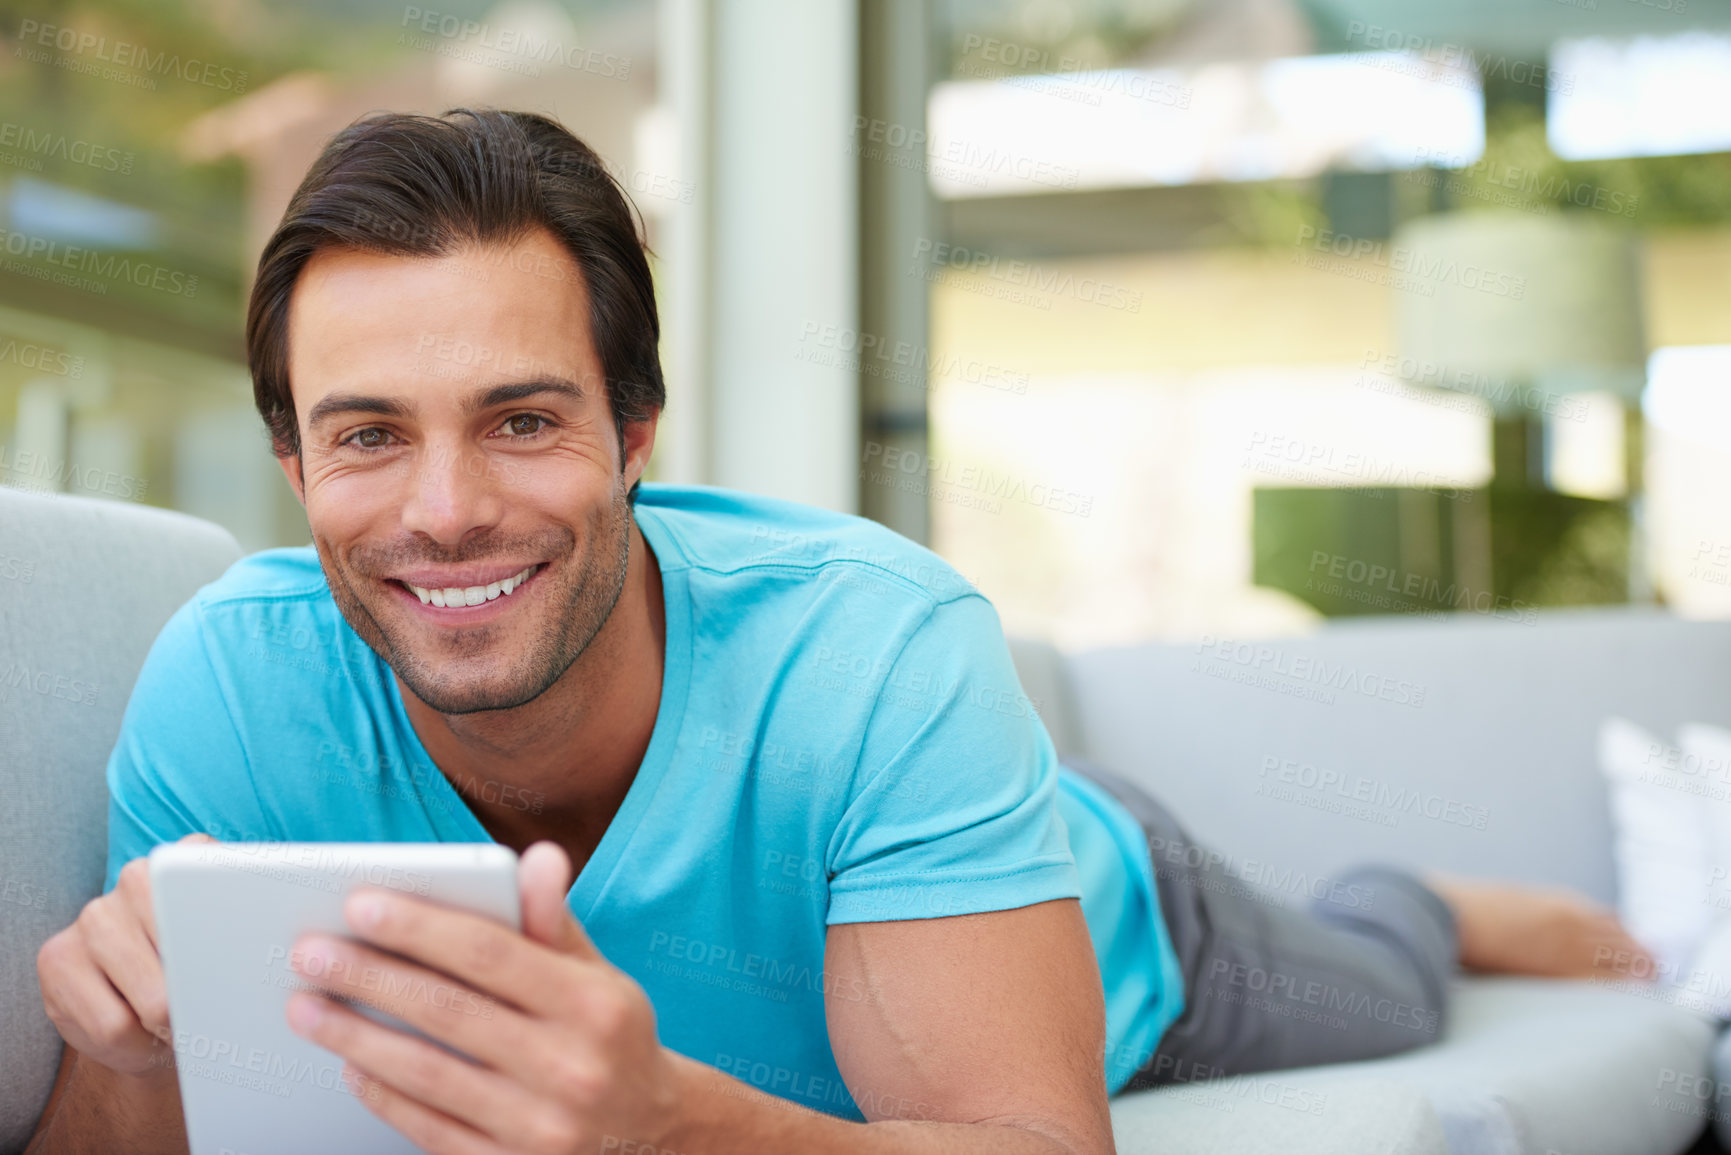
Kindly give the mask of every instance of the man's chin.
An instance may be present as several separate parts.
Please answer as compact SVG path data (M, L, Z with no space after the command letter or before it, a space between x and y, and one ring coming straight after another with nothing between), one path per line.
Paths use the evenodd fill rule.
M398 672L403 684L424 704L442 715L461 715L516 708L528 704L543 693L547 687L536 684L527 684L522 678L480 678L440 674L432 677L408 675Z
M545 692L557 677L524 661L522 652L513 660L498 652L503 648L496 643L487 647L487 652L473 655L428 655L422 645L403 645L401 637L395 637L388 663L400 680L420 701L441 714L456 715L515 708L531 702Z

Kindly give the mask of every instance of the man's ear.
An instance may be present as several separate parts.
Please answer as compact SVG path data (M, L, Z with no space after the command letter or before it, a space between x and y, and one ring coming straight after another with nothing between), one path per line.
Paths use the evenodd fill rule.
M304 485L301 461L299 454L289 456L278 456L277 461L298 500L305 508Z
M642 420L625 424L622 431L623 437L624 458L622 471L627 489L641 478L646 469L653 450L660 412L658 408Z

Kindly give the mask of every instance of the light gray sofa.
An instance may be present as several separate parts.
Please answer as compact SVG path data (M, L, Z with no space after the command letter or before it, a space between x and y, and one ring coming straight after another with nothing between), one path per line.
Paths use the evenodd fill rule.
M1134 779L1168 804L1197 839L1229 857L1239 876L1265 885L1271 898L1298 907L1350 864L1371 859L1462 874L1568 886L1610 904L1616 898L1607 797L1595 760L1600 719L1619 713L1665 735L1687 721L1731 723L1731 623L1684 622L1652 608L1543 613L1530 624L1472 615L1444 622L1382 618L1335 623L1310 638L1269 641L1217 638L1201 644L1116 648L1066 655L1034 642L1014 644L1020 675L1062 754L1088 759ZM1660 999L1592 984L1476 978L1458 981L1453 1020L1440 1045L1395 1059L1284 1073L1281 1082L1309 1090L1355 1089L1372 1079L1423 1096L1455 1155L1667 1155L1685 1150L1712 1118L1731 1136L1731 1087L1710 1077L1711 1026ZM1120 1119L1143 1106L1118 1103ZM1316 1148L1376 1151L1376 1145Z
M1298 902L1302 882L1366 857L1575 886L1604 899L1612 894L1605 801L1591 757L1598 717L1614 710L1659 728L1731 714L1731 625L1684 625L1656 613L1618 612L1545 616L1533 627L1497 622L1357 624L1255 649L1150 646L1063 656L1045 645L1016 644L1018 666L1062 753L1089 757L1155 788L1202 839L1237 857L1244 873L1272 885L1271 900ZM101 888L105 840L104 764L148 644L173 610L241 554L232 537L212 524L154 509L0 489L0 967L0 1155L20 1150L45 1102L60 1051L35 987L35 949ZM1575 983L1464 982L1447 1040L1407 1057L1121 1096L1113 1105L1120 1152L1190 1155L1456 1154L1671 1155L1686 1148L1715 1104L1698 1097L1713 1036L1708 1026L1662 1003ZM1306 766L1372 779L1388 812L1393 789L1420 790L1419 812L1343 815L1305 792ZM1332 691L1290 673L1315 657L1352 666L1354 689ZM1282 793L1257 794L1271 777Z

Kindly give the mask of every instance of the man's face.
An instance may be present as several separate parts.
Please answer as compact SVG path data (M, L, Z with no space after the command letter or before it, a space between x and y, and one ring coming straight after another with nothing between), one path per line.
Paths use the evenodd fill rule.
M550 233L537 231L508 246L470 247L440 258L409 258L341 249L320 251L307 263L294 289L289 312L289 373L303 451L280 462L303 500L324 571L345 619L422 702L447 715L515 707L535 698L561 677L605 623L624 586L629 540L628 488L642 473L653 438L653 422L627 427L624 461L591 335L586 285L575 263Z

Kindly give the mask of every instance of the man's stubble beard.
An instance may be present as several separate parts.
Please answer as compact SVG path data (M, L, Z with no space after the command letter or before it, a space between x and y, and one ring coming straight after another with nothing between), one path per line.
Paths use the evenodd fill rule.
M323 541L317 543L319 559L336 604L346 621L418 699L440 714L457 715L515 708L531 702L554 685L583 653L608 620L622 594L628 573L631 515L625 488L617 485L607 511L590 528L591 547L573 574L565 564L576 552L576 537L568 528L557 531L561 545L534 579L536 586L546 583L557 570L568 574L564 586L541 593L552 611L552 620L535 630L527 652L487 685L442 671L450 663L431 659L416 649L407 630L386 627L348 580L348 571L334 564ZM458 549L440 557L419 549L410 555L390 550L364 566L364 575L402 568L404 560L452 564L506 553L484 538L481 549ZM499 625L484 625L467 631L459 646L447 648L443 658L482 653L498 645ZM532 552L545 557L545 548Z

